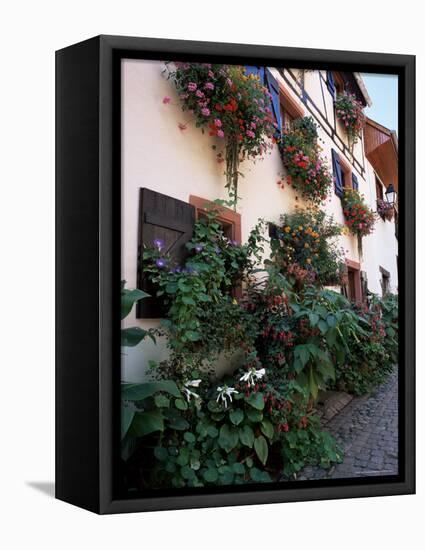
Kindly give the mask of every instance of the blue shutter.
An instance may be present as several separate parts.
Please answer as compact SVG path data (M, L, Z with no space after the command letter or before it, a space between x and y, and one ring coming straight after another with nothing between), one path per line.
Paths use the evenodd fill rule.
M275 137L280 139L281 133L281 124L280 101L280 97L279 86L276 80L268 68L266 74L267 87L271 95L271 102L272 112L274 116L275 121L277 125Z
M335 189L335 194L341 198L343 194L343 174L340 162L338 153L332 148L332 162L334 179Z
M260 79L261 84L265 85L264 84L265 69L264 67L254 66L245 66L245 73L247 76L251 74L258 75Z
M329 91L334 99L335 99L336 95L336 91L335 84L332 71L327 71L327 86Z
M360 189L359 188L359 185L357 176L353 173L352 174L352 188L356 190Z

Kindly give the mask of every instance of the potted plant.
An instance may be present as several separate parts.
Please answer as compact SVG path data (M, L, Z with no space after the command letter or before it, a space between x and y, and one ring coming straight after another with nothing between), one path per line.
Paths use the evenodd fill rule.
M269 90L261 84L258 76L253 74L246 75L244 67L227 65L204 63L175 63L172 70L167 63L169 77L175 84L184 110L194 115L196 127L223 142L223 148L220 144L212 146L217 151L217 161L226 163L226 186L236 203L237 197L238 180L241 173L239 169L240 162L246 159L256 159L267 153L274 146L276 127L272 114Z
M295 121L293 129L288 129L283 132L280 144L281 155L283 162L288 174L286 179L288 184L298 191L304 199L316 205L322 203L326 198L332 183L332 179L328 167L321 155L321 149L318 143L318 137L316 125L311 117L303 117Z
M376 215L367 205L362 195L357 190L345 187L342 199L343 212L345 217L345 224L351 233L358 236L359 256L362 257L362 238L372 233L374 229L376 219Z
M349 139L350 147L352 148L359 138L363 130L365 123L365 117L362 104L357 100L355 95L345 91L338 95L335 102L336 114L337 118L341 121L345 128Z
M394 215L394 206L388 202L382 199L377 199L377 211L378 213L384 221L386 220L390 221L393 219Z

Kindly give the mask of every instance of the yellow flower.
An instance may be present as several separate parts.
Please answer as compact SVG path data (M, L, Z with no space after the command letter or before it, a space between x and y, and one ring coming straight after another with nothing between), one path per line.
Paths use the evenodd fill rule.
M309 248L309 244L307 243L305 243L304 246L304 248Z
M234 298L233 297L232 304L234 305L238 305L238 303L236 299Z
M311 264L311 260L312 262L311 258L307 258L307 260L306 260L308 264Z
M303 226L299 226L298 228L301 232L303 230Z
M288 233L292 230L291 229L290 226L286 226L284 229L285 232Z

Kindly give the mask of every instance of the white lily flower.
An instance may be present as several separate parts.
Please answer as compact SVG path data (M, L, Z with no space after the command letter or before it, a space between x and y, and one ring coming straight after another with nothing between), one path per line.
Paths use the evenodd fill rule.
M254 385L256 381L262 378L265 374L265 368L260 368L262 369L256 370L254 366L253 368L252 368L240 377L240 381L242 381L247 382L248 386Z
M226 409L228 405L227 399L229 399L231 403L232 401L232 396L233 394L237 394L239 393L235 388L231 387L229 387L225 385L225 386L221 387L217 387L218 396L216 400L218 403L221 399Z
M183 388L182 390L185 395L188 402L192 399L190 398L200 399L200 396L195 392L190 389L190 387L199 387L200 383L201 383L201 379L198 379L190 381L184 383Z

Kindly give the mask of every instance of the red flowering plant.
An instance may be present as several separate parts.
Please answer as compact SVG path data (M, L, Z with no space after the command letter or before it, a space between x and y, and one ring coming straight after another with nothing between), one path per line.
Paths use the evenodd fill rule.
M355 95L345 91L341 94L338 94L335 104L337 118L342 122L346 130L351 145L353 146L358 140L363 130L365 123L365 117L362 104L357 100Z
M170 79L174 82L182 102L182 109L194 115L197 127L224 142L223 148L218 150L217 157L218 162L226 162L226 186L233 197L237 200L237 186L240 173L239 165L243 160L260 158L273 147L276 125L272 115L269 90L261 84L258 76L251 74L246 76L244 67L218 64L200 63L174 63L173 69L167 64ZM217 150L217 144L212 147Z
M350 188L345 188L342 198L342 205L345 218L345 224L348 228L350 232L358 237L358 248L359 256L362 257L362 238L372 233L373 232L376 220L376 213L369 208L365 202L364 198L357 190Z
M372 233L374 229L376 219L376 215L366 204L364 198L357 190L345 187L342 199L343 212L345 217L345 223L351 232L359 237L364 237Z
M306 117L296 120L292 129L287 129L283 132L280 144L280 148L283 162L288 174L286 179L288 184L298 191L304 199L315 204L320 204L325 200L332 183L332 177L328 167L321 155L321 149L318 143L318 137L316 125L311 117Z
M394 206L386 201L382 199L377 199L377 212L381 217L383 220L387 220L390 221L393 219L394 215Z

